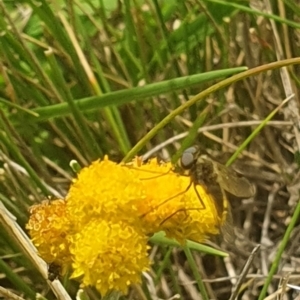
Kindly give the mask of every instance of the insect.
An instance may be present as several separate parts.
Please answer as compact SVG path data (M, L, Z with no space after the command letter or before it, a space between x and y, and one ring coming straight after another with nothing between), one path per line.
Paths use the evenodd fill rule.
M228 206L226 192L227 192L239 198L249 198L253 196L255 192L254 186L245 178L239 177L237 173L229 168L212 160L205 155L201 155L198 146L193 146L184 151L179 162L180 167L190 176L191 180L190 186L188 188L193 184L196 192L204 210L206 208L204 203L197 191L195 185L199 185L203 186L207 193L211 195L215 205L219 218L222 219L224 212L228 212Z
M58 265L54 263L50 263L48 266L48 279L51 281L55 281L53 280L58 279L61 269L62 268Z

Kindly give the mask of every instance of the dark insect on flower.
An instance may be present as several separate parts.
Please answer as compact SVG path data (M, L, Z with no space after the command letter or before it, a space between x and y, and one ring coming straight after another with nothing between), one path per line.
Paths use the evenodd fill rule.
M58 279L61 269L62 268L58 265L54 263L50 263L48 266L48 279L51 281L55 281L53 280Z
M190 176L191 180L190 186L194 184L195 191L204 210L206 208L204 203L197 191L196 185L200 185L204 188L206 192L214 202L219 220L222 220L225 215L230 223L231 214L226 192L240 198L249 198L255 195L255 188L246 178L238 176L236 172L228 167L214 161L205 155L201 155L198 146L193 146L184 151L179 162L180 166L187 175Z

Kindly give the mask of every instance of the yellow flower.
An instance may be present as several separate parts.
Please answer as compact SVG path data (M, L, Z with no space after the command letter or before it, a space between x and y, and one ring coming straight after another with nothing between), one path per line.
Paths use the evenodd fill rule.
M63 200L48 201L48 200L36 205L32 206L30 210L30 219L26 226L27 230L28 230L33 242L42 258L48 263L55 263L55 264L67 267L71 263L71 259L69 249L69 244L67 238L70 232L70 225L69 218L66 212L66 202Z
M116 223L102 220L93 220L86 225L82 230L73 237L71 252L74 258L73 267L74 271L71 277L76 278L80 277L84 286L91 285L96 287L103 297L109 290L115 290L120 291L126 294L130 284L141 282L141 272L149 270L149 260L147 254L148 247L147 244L147 237L143 234L141 229L132 226L125 222L120 221Z
M55 263L66 269L72 262L73 272L72 277L80 279L85 286L90 285L94 286L104 295L111 290L126 292L130 284L140 282L141 273L149 268L149 260L147 256L147 237L163 229L169 237L174 238L182 243L187 239L198 241L203 241L207 236L219 233L219 228L225 220L225 214L218 216L213 197L206 192L205 188L200 185L193 185L190 178L174 172L173 167L170 163L159 163L155 158L144 165L137 157L131 164L116 164L106 157L101 161L95 161L88 167L81 170L71 186L65 201L59 200L44 203L34 206L31 210L31 216L27 227L33 240L41 255L48 263Z

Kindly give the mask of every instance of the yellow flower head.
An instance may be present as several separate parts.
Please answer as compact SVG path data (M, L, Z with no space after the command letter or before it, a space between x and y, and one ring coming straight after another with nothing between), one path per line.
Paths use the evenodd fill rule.
M203 241L206 236L219 233L219 228L225 220L225 216L218 216L212 195L207 194L205 188L200 185L191 184L191 178L177 174L170 163L159 163L155 158L144 165L137 157L131 164L116 164L106 157L101 161L95 161L88 167L82 169L70 188L65 201L59 200L48 202L35 206L31 209L31 216L27 227L33 240L41 255L48 263L54 262L64 269L72 263L73 271L72 277L81 279L84 286L93 285L104 295L109 291L114 289L126 293L129 285L140 281L141 273L149 268L149 260L147 256L147 237L163 229L169 237L174 238L183 243L187 239L198 241Z
M73 267L74 271L72 275L73 278L81 277L81 280L84 286L91 285L96 287L103 296L110 290L117 290L126 294L130 284L141 282L141 272L149 270L149 260L147 254L148 247L147 244L147 237L143 234L141 230L121 221L116 223L103 220L93 220L78 233L73 238L71 252L74 258Z
M69 218L66 212L66 202L63 200L56 200L52 201L45 201L30 208L30 219L26 226L32 239L34 244L38 250L40 255L47 263L51 263L55 262L56 264L65 266L71 263L69 248L69 244L67 238L70 232L70 223Z

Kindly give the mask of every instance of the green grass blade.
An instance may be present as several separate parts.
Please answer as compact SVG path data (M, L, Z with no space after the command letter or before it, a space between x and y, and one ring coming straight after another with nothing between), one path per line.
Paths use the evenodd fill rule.
M194 279L195 279L201 294L202 299L207 300L209 300L208 294L207 294L205 286L203 282L197 266L189 247L185 246L187 247L184 247L184 251L186 255L190 267L191 267Z
M208 254L213 255L224 257L228 257L228 254L224 252L205 245L197 243L198 242L188 241L190 240L186 241L186 246L191 249L200 252ZM181 247L182 245L176 241L172 239L166 238L164 232L160 232L155 234L150 238L150 242L152 242L155 244L169 246L177 247Z
M193 86L205 82L244 71L244 70L248 68L242 67L208 72L206 73L193 75L169 80L157 83L149 84L145 86L124 90L122 90L97 96L90 97L83 99L76 99L76 104L81 111L85 111L102 108L108 106L115 106L128 103L139 100L144 101L149 97ZM67 103L61 103L45 107L40 107L32 110L33 112L38 114L39 118L32 118L31 121L40 121L62 116L66 115L70 113Z
M255 130L248 136L234 153L228 160L226 164L226 166L230 166L236 159L238 156L247 146L259 133L266 125L276 114L286 103L294 97L294 95L292 95L286 99L276 108L271 112Z
M5 274L6 277L18 290L23 292L26 296L32 298L30 299L35 299L36 294L35 291L30 288L26 283L23 278L19 276L19 275L12 271L11 267L6 264L3 260L4 259L0 259L0 267L1 273Z

